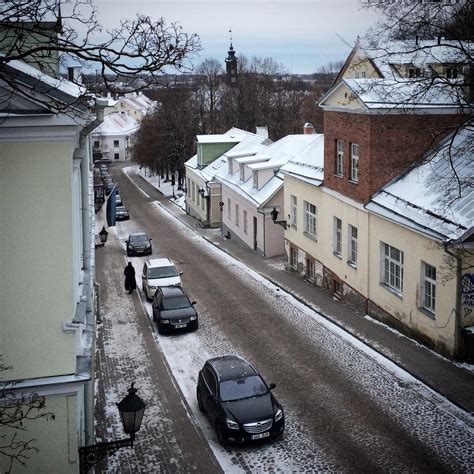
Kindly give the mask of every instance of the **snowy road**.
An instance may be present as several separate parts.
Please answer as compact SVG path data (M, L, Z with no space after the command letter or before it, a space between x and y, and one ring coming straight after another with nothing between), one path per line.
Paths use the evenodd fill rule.
M390 362L361 343L205 240L172 216L158 203L148 202L137 192L136 201L131 200L132 220L117 225L117 233L122 243L130 231L146 229L153 236L154 254L171 257L183 273L183 285L197 305L200 317L200 327L198 332L160 337L154 329L153 336L164 355L195 419L203 431L225 472L256 472L387 471L470 472L474 465L474 451L472 445L473 419ZM195 395L197 373L207 358L230 353L239 354L255 365L266 379L277 384L275 394L286 409L287 429L282 439L256 446L221 448L208 421L198 410ZM132 258L138 274L143 264L143 258ZM145 302L142 292L141 296L151 321L151 305Z

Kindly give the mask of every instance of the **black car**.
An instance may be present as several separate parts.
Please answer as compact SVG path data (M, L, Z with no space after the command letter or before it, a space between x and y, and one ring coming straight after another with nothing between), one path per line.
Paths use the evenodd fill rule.
M116 220L119 221L123 220L127 220L130 218L128 210L123 206L117 206L116 209Z
M228 355L208 360L199 373L197 388L197 398L199 409L207 414L216 431L218 440L223 447L229 442L244 442L276 437L283 433L285 426L284 410L270 391L275 388L275 384L267 385L255 368L243 359L234 355Z
M169 287L158 287L155 293L152 304L153 314L153 319L157 324L159 334L176 330L185 329L190 329L194 330L198 329L198 315L194 307L196 302L191 302L187 295L180 287L171 286Z
M140 255L148 255L152 254L152 247L151 240L146 233L142 232L138 232L130 234L126 242L127 256Z

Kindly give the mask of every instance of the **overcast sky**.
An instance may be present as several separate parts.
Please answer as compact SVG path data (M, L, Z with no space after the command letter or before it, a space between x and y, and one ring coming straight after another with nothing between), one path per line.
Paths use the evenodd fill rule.
M121 18L129 18L137 12L157 18L164 17L168 23L177 21L187 33L197 33L200 37L203 49L199 57L192 60L195 66L208 56L224 62L229 46L229 29L232 29L233 44L237 55L242 54L248 57L269 57L282 64L289 73L313 73L320 66L332 61L345 60L357 36L364 36L367 30L376 20L374 13L360 8L358 0L95 0L101 24L107 27L116 26Z

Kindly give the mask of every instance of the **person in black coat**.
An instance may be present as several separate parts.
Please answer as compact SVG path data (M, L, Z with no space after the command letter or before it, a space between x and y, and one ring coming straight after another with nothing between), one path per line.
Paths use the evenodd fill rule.
M135 270L131 262L128 262L128 264L125 268L124 272L125 278L125 289L131 294L136 288Z

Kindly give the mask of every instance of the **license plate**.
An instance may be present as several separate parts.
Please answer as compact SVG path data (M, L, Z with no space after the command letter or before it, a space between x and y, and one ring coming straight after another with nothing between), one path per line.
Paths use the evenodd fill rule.
M251 436L251 439L260 439L265 438L270 436L270 432L265 432L263 433L255 434Z
M184 328L188 325L185 323L180 323L182 324L177 324L173 326L176 328Z

